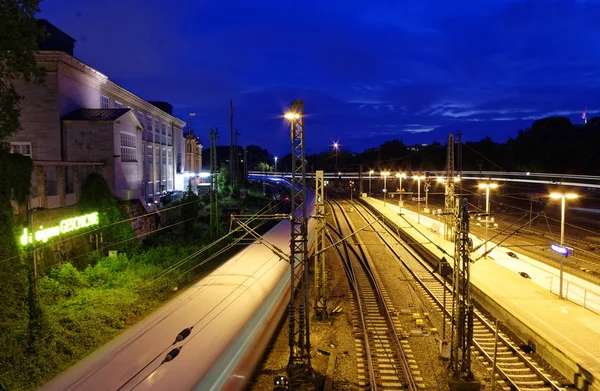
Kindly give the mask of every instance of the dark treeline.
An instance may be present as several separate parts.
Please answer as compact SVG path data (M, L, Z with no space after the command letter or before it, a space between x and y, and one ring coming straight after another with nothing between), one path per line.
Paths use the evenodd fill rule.
M554 173L600 175L600 117L593 118L585 125L574 125L566 117L548 117L534 122L530 128L518 131L515 138L509 138L506 143L496 143L489 136L477 142L462 142L462 171L525 171ZM398 170L411 171L446 170L447 142L438 142L425 146L418 145L414 146L405 145L403 141L395 139L384 143L375 148L370 148L360 153L343 150L337 151L337 169L341 171L357 171L361 164L364 170ZM308 170L323 169L327 171L336 171L336 151L332 150L307 156ZM291 155L286 155L280 162L281 169L289 170L291 166L290 161ZM455 166L458 170L458 155L455 155Z

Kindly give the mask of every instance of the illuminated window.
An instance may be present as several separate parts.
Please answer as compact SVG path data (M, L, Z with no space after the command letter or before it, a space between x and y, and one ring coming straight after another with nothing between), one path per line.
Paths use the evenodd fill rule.
M136 156L136 135L131 133L121 132L121 161L126 162L130 162L137 161Z
M121 102L115 101L114 104L115 109L121 109L123 108L123 104Z
M31 148L31 143L29 142L11 142L10 145L10 152L14 154L20 154L26 156L32 157Z
M109 107L109 98L105 96L101 96L100 98L101 102L101 108L104 109L108 109Z

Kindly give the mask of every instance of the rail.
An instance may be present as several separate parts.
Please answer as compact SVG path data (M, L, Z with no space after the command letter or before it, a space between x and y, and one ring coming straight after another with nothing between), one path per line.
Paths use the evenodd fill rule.
M438 275L434 273L431 265L437 264L438 258L421 244L411 241L411 248L398 237L395 234L400 232L395 224L367 203L359 199L359 204L371 213L381 218L384 224L381 225L399 245L412 255L415 261L423 268L427 271L428 276L442 285L451 293L451 289ZM434 301L441 310L445 311L451 317L451 313L446 307L445 309L440 301L427 285L417 274L413 265L408 265L393 246L376 230L375 230L387 247L398 259L406 268L420 285ZM554 391L561 391L561 388L556 385L550 378L543 373L523 354L518 350L513 348L512 351L527 368L537 375L545 385L549 387ZM513 390L522 390L515 381L504 371L497 366L496 369L503 379L508 382ZM478 311L474 311L475 318L479 321L490 331L495 333L495 327L482 316ZM480 344L474 339L474 347L485 357L491 361L491 359ZM498 342L512 348L513 344L500 334ZM414 252L413 246L419 248L420 251ZM356 210L366 219L363 213L357 208Z

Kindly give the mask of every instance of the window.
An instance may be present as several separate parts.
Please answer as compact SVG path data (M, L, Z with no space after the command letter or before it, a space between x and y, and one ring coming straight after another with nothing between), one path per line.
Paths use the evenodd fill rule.
M31 148L31 143L29 142L11 142L10 145L10 152L14 154L20 154L26 156L32 157Z
M105 96L101 96L100 98L101 108L104 109L108 109L109 107L109 98Z
M136 135L131 133L121 132L121 162L132 162L136 161Z
M172 129L170 127L167 129L168 145L171 146L172 144Z
M152 118L151 116L147 116L147 121L146 123L147 131L151 132L153 131L152 124Z
M167 158L166 160L167 154L166 156L166 151L163 147L162 152L162 164L165 165L166 165L166 162Z
M167 188L169 191L173 190L172 184L173 174L172 172L173 166L172 150L168 150L167 153L167 162L168 166L167 177Z
M153 187L153 183L154 182L151 181L147 182L147 195L151 195L154 194Z
M165 135L166 135L166 125L163 121L162 126L162 134Z
M153 162L153 147L151 146L147 146L147 163L152 164Z
M123 104L121 102L115 101L114 104L115 109L121 109L123 108Z

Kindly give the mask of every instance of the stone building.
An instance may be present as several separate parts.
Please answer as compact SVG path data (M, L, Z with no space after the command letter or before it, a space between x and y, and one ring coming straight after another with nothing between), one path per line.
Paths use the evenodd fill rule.
M140 200L146 209L159 196L171 192L184 190L187 182L183 163L185 143L183 132L185 122L172 115L172 106L165 102L149 102L113 82L105 75L72 56L75 40L43 20L50 37L40 44L40 51L36 53L37 62L46 72L44 85L34 85L19 81L14 84L24 99L21 103L21 130L6 140L10 143L12 152L32 156L35 168L32 183L31 208L53 208L75 204L78 199L81 184L89 172L98 171L104 176L116 197L122 200Z

